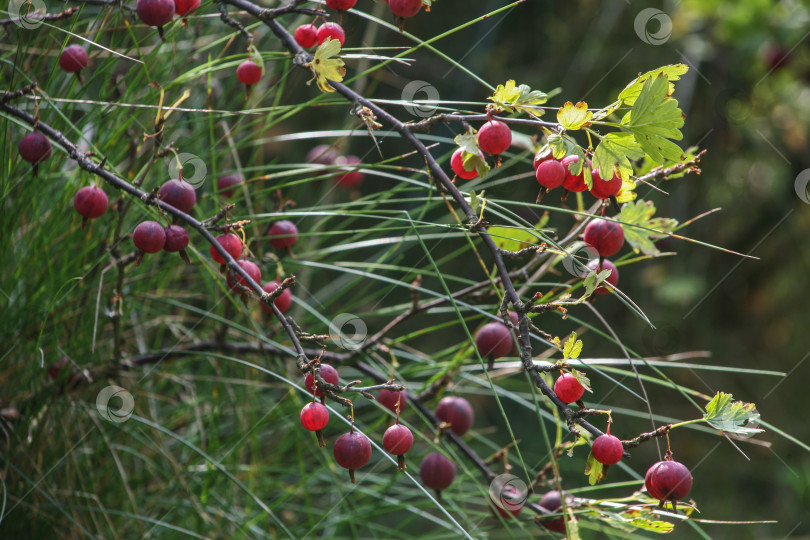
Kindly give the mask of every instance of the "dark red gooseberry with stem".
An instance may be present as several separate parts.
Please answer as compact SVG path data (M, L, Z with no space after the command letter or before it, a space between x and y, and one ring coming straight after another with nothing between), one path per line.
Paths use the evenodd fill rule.
M469 430L473 423L474 419L474 412L472 407L468 401L461 397L449 396L441 399L437 405L435 412L436 417L440 420L450 425L450 430L457 435L462 436Z
M251 87L261 80L263 73L262 67L251 60L247 60L239 65L237 69L237 79L246 86L246 99L250 99Z
M175 12L175 5L173 0L137 0L136 11L142 22L148 26L161 27L171 21Z
M322 431L328 424L330 415L327 407L320 403L314 402L310 402L302 408L300 415L300 421L304 428L315 433L320 447L326 447Z
M596 271L598 273L606 269L611 271L608 277L602 282L608 284L614 287L617 286L619 279L619 275L617 267L608 259L602 259L600 264L600 259L594 259L587 263L584 275L585 276L592 271ZM611 292L611 288L605 285L601 285L595 289L594 294L603 295Z
M353 189L358 187L362 182L364 178L364 173L357 169L356 165L361 165L362 161L359 157L353 155L341 156L336 158L334 164L341 166L341 171L347 171L334 177L337 186L347 189Z
M292 303L292 293L290 289L286 289L273 302L278 309L283 314L289 309ZM262 288L265 292L270 293L274 292L282 284L278 281L271 281L263 284ZM268 313L272 313L272 309L263 302L261 304L262 309Z
M201 6L201 0L173 0L175 7L175 12L178 16L182 17Z
M648 492L651 496L659 500L662 504L668 501L672 502L674 510L677 510L677 501L686 497L690 491L692 486L692 476L688 468L679 462L672 460L665 460L653 464L648 470L645 476L645 485Z
M533 166L535 171L539 165L544 162L553 159L553 154L550 148L541 148L535 155L533 159Z
M478 133L478 140L479 148L484 152L493 155L497 155L503 153L511 146L512 136L511 130L506 123L496 120L490 120L481 127Z
M593 185L590 192L596 197L602 199L607 199L618 194L621 189L622 183L621 177L617 173L610 179L606 181L601 177L598 170L592 172L592 179Z
M473 167L471 171L464 168L463 157L464 150L461 148L457 148L451 157L450 164L455 175L464 180L468 180L476 178L478 174L477 170Z
M327 6L337 11L345 11L351 9L356 4L357 0L326 0Z
M584 171L582 171L577 175L571 173L568 166L573 163L577 163L580 158L578 155L567 155L561 161L561 163L565 169L566 175L562 185L564 189L570 192L582 192L588 189L584 179Z
M538 505L545 509L550 513L561 513L563 509L561 496L559 491L551 491L544 494L538 503ZM545 528L552 531L565 534L566 530L566 521L563 515L551 518L541 518L537 521Z
M65 72L72 73L77 72L85 68L88 64L88 55L86 50L79 45L75 44L65 47L59 59L59 65Z
M108 199L106 193L100 188L96 186L89 186L80 189L74 197L74 206L77 212L83 217L82 227L84 227L88 219L95 219L103 215L106 211L108 207Z
M362 467L369 461L372 450L369 439L361 433L352 431L339 437L335 443L333 450L335 459L339 465L349 470L351 481L355 484L355 476L354 471Z
M594 458L600 463L604 465L612 465L618 463L623 457L624 448L621 440L614 436L607 433L597 437L593 442L592 451Z
M166 240L164 247L164 250L168 252L179 252L185 249L189 243L189 235L187 231L184 227L177 225L171 225L165 228Z
M492 321L481 327L476 334L475 339L476 348L481 357L491 361L497 358L508 356L514 350L514 342L511 332L502 322L496 321Z
M337 150L331 146L326 144L322 144L314 147L308 152L305 159L309 163L314 163L324 165L332 165L339 156Z
M191 184L180 179L173 179L166 182L161 186L158 196L160 200L174 207L182 212L187 213L191 211L196 202L196 194L194 188Z
M565 180L566 170L560 162L552 159L539 164L535 171L535 175L538 183L549 190L561 186Z
M407 407L407 397L405 391L399 392L385 389L381 389L377 396L377 401L386 408L395 413L397 412L397 403L399 406L399 411L401 412Z
M409 18L415 16L420 10L422 6L422 0L388 0L389 7L395 16L403 18Z
M32 163L34 175L35 179L38 175L38 164L50 156L52 148L51 144L48 138L42 134L37 132L33 132L25 135L20 141L18 145L18 151L23 160Z
M321 363L320 366L320 373L322 378L328 383L338 385L339 383L339 376L337 370L329 364ZM319 389L315 388L314 378L313 374L310 372L305 375L305 386L310 393L314 393L314 395L319 397L324 396L323 392Z
M327 22L320 26L317 31L317 41L319 45L321 44L329 38L340 41L341 48L345 42L345 33L342 27L338 23Z
M410 429L403 425L399 424L394 424L387 429L383 436L383 445L387 452L397 456L398 471L402 471L406 469L404 458L404 454L411 450L414 442L414 438Z
M492 486L489 493L490 503L490 509L493 515L498 514L504 519L509 519L517 516L521 513L526 493L521 493L518 488L510 484L506 484L500 487L500 492L495 496L492 491Z
M161 251L164 247L166 240L166 236L164 228L157 221L144 221L135 228L133 235L133 241L136 247L141 251L147 253L155 253Z
M233 259L237 259L241 256L243 247L241 239L236 235L232 233L224 233L216 238L217 241ZM212 257L217 263L226 264L226 261L222 255L212 245L210 248L210 252Z
M294 33L294 40L303 48L309 48L314 46L317 42L317 27L313 24L305 24L297 27Z
M424 485L439 492L445 489L451 485L455 477L456 471L455 465L447 458L439 452L434 452L427 455L422 461L420 465L420 476Z
M250 286L244 277L234 272L234 269L229 269L227 276L227 281L231 289L243 295L247 294L249 289L251 290ZM255 282L260 283L261 281L261 271L259 267L251 261L245 260L241 260L236 262Z
M232 197L236 191L236 187L244 183L244 177L238 173L231 174L219 177L216 182L217 190L221 196L228 198Z
M617 253L623 245L624 241L624 234L621 225L613 221L609 221L601 218L597 218L590 221L584 229L584 241L595 248L598 253L601 257L608 257Z
M292 247L298 241L298 230L295 224L288 220L281 220L276 222L270 227L268 235L269 235L270 243L277 249L284 249Z
M565 403L569 404L579 401L582 397L585 391L585 389L579 381L573 374L564 373L559 376L554 385L554 391L558 398Z

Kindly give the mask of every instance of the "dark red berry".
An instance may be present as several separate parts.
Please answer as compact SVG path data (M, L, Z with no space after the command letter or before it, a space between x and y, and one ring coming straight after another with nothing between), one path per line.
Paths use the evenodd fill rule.
M480 355L485 359L492 358L499 358L510 355L514 348L514 343L511 332L504 324L498 321L492 321L480 328L476 334L475 341L476 347Z
M232 233L224 233L216 238L217 242L224 248L233 259L237 259L240 257L243 248L241 240L238 236ZM217 252L213 245L210 248L210 252L213 260L221 264L226 264L226 260Z
M574 375L567 373L563 373L556 381L554 387L555 393L560 400L568 404L573 403L581 399L585 391L585 389Z
M489 493L490 501L490 508L494 515L497 512L502 518L507 519L518 516L521 513L526 493L521 493L518 488L510 484L506 484L500 487L500 491L497 495L497 500L491 489Z
M415 16L420 10L422 6L422 0L388 0L389 7L394 15L403 18L409 18Z
M321 44L329 38L338 40L342 48L345 42L345 33L341 26L337 23L327 22L320 26L317 31L317 41L319 45Z
M229 287L233 290L242 294L247 294L247 291L242 289L243 286L246 289L250 289L248 283L241 275L237 274L232 270L229 270L227 276L227 280ZM251 261L245 260L241 260L236 262L255 282L260 283L261 281L261 271L259 267ZM235 275L235 282L234 279L234 273ZM241 287L237 286L238 283Z
M345 172L334 177L336 185L343 188L350 189L358 187L362 182L365 174L357 169L356 165L362 164L362 161L359 157L352 155L347 156L340 156L336 158L334 164L343 166L340 169Z
M473 423L474 419L474 412L469 402L461 397L449 396L441 399L436 407L435 414L438 419L449 424L451 430L457 435L462 436L469 430Z
M611 272L607 278L602 283L607 283L615 287L618 283L619 275L617 267L608 259L602 259L601 266L599 259L593 259L585 265L587 269L584 273L585 276L592 271L597 271L597 273L607 269L611 270ZM605 285L601 285L595 289L594 294L602 295L607 294L611 291L611 288Z
M175 5L173 0L137 0L136 11L139 17L145 25L159 27L164 25L171 21L175 12Z
M451 156L450 164L453 171L459 178L466 180L472 179L477 177L478 173L476 169L468 170L465 169L463 163L463 148L458 148Z
M358 432L351 432L343 435L336 440L333 450L335 459L339 465L349 470L351 481L355 483L354 470L363 466L369 461L372 450L369 439L364 435Z
M566 175L562 185L564 189L570 192L581 192L587 190L587 185L584 179L584 171L582 171L577 175L572 174L569 169L570 164L579 162L580 157L577 155L568 155L561 160L561 163L565 169Z
M791 51L786 49L775 43L770 43L765 46L762 55L763 59L769 71L774 71L783 68L789 64L790 56Z
M253 85L259 82L262 76L262 67L251 60L247 60L240 64L237 69L237 79L242 83L248 85Z
M50 156L52 147L48 138L42 134L37 132L33 132L23 136L19 143L18 148L21 157L27 162L35 164L39 163Z
M108 197L102 189L96 186L89 186L80 189L74 197L74 207L81 216L86 219L95 219L103 215L106 211L108 207Z
M339 384L339 376L337 370L329 364L320 363L320 373L322 378L328 383L336 385ZM305 385L308 391L319 397L324 395L320 389L315 389L314 384L314 375L310 372L305 375Z
M617 463L622 460L624 449L621 440L614 436L609 434L602 434L593 441L592 451L594 458L599 462L605 465L612 465Z
M88 65L88 58L87 51L79 45L74 44L66 47L62 52L59 59L59 65L66 72L71 73L79 71Z
M560 492L556 491L551 491L544 494L537 504L551 513L562 513L562 502ZM561 533L566 533L565 519L563 515L552 518L544 518L538 519L539 523L545 528L549 530Z
M48 374L52 380L57 380L63 371L73 371L69 366L70 362L69 356L65 355L51 365L48 369ZM72 382L76 375L71 375L68 380L68 382Z
M179 252L185 249L189 243L189 234L184 227L177 225L171 225L165 228L166 240L164 250L168 252Z
M182 212L189 213L196 203L196 194L193 186L184 180L176 179L172 179L163 184L159 191L159 199L164 202L174 207Z
M224 197L229 198L233 196L236 191L235 187L244 183L244 179L242 175L235 172L234 174L222 176L218 178L216 183L218 192Z
M174 0L175 10L176 14L181 17L194 10L200 7L201 3L201 0Z
M305 158L307 162L325 165L332 165L339 156L338 152L333 146L322 144L314 147L309 151Z
M584 231L584 241L594 247L601 257L608 257L617 253L621 248L624 242L624 234L621 225L613 221L596 218L589 222Z
M270 243L277 249L283 249L291 247L298 241L298 230L294 223L288 220L281 220L274 223L269 230L269 235Z
M320 403L314 402L310 402L302 408L300 415L300 421L304 428L310 431L318 431L324 429L328 424L330 415L327 407Z
M692 485L692 476L689 470L682 464L676 461L670 460L665 461L660 461L651 466L648 470L645 477L645 483L648 493L653 497L663 502L668 501L674 502L686 497L691 489Z
M414 442L414 438L410 429L400 424L396 424L389 427L385 432L383 438L383 445L386 451L394 455L401 455L411 450Z
M303 48L309 48L313 46L317 43L317 27L312 24L305 24L299 26L294 33L294 40Z
M154 221L146 221L139 224L135 229L133 235L133 241L136 247L140 250L147 253L155 253L161 251L165 245L166 237L164 228L158 223Z
M382 405L391 411L396 413L397 402L399 402L399 411L401 412L407 407L407 397L405 391L401 392L382 389L378 394L377 401Z
M562 185L565 179L566 171L562 164L559 161L551 159L543 162L536 168L535 175L539 184L548 189L553 189Z
M335 10L339 11L343 11L347 10L351 8L356 4L357 0L326 0L327 6Z
M292 293L289 288L284 290L281 295L276 298L273 303L283 315L290 307L292 302ZM271 281L265 283L262 287L265 292L270 293L274 292L281 285L279 281ZM271 308L262 302L261 306L263 310L269 313L272 313Z
M455 477L456 471L455 466L450 460L440 453L434 452L427 455L422 461L420 467L420 476L424 484L428 487L438 491L444 490L451 485Z
M484 152L493 155L497 155L502 153L510 147L512 139L512 135L511 130L506 123L496 120L491 120L484 124L480 129L478 133L478 140L479 148Z
M553 154L550 148L546 148L538 151L535 155L533 159L533 164L535 171L539 165L544 162L553 159Z
M608 181L603 180L598 171L598 170L592 172L593 187L591 189L591 193L596 197L602 199L606 199L619 193L621 189L622 183L621 177L617 173Z

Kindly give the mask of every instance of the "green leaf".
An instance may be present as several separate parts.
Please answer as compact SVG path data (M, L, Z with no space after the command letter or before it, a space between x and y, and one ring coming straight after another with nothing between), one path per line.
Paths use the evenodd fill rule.
M576 332L572 332L569 338L566 342L563 349L563 355L564 359L573 359L578 358L582 350L583 346L582 341L577 339L577 335Z
M674 91L674 85L671 81L679 80L681 76L687 72L689 68L686 64L676 64L661 67L643 74L632 81L618 96L619 100L630 106L634 105L639 95L646 80L663 75L670 81L667 95L671 95Z
M760 416L754 404L740 401L733 401L733 395L722 392L718 392L714 398L706 405L706 413L703 418L712 426L725 432L745 436L751 436L764 431L757 427Z
M590 385L590 381L588 377L584 373L579 371L575 369L571 369L570 371L572 375L576 378L586 391L590 393L593 393Z
M586 290L584 297L585 298L593 294L593 293L612 272L610 269L606 269L597 273L596 270L592 270L584 280L584 286Z
M471 208L472 208L473 212L477 212L479 207L479 200L474 190L470 191L469 199L469 203Z
M674 231L678 224L677 220L670 218L653 218L656 211L654 204L650 201L639 200L634 203L623 204L620 214L615 218L621 223L625 238L636 253L640 251L647 255L656 255L660 253L654 243L658 239L666 237L668 233ZM644 228L633 227L637 225Z
M465 169L470 171L475 169L481 178L488 173L490 168L483 157L481 156L477 141L477 135L470 133L458 134L453 140L462 150L462 163Z
M545 111L539 106L547 102L548 96L546 93L539 91L532 91L530 87L525 85L516 86L515 81L510 79L505 85L498 85L494 94L487 99L493 101L501 109L506 110L511 112L515 110L525 112L537 116L543 115Z
M493 226L487 228L488 232L498 247L507 251L516 252L537 242L536 236L530 231L525 229L514 227L509 227Z
M638 160L646 155L631 133L613 132L604 136L595 150L592 162L593 170L599 170L602 178L612 178L617 170L624 182L633 172L631 161ZM601 174L607 170L609 174Z
M654 521L647 518L636 517L630 520L629 524L637 528L648 531L660 534L664 534L672 532L674 529L674 524L669 522L658 520Z
M570 102L566 102L563 107L559 109L557 116L558 123L566 129L571 130L578 130L590 123L593 113L588 110L587 102L579 102L575 105Z
M584 474L590 478L588 480L590 485L595 485L606 477L603 464L597 461L594 457L592 451L587 458Z
M668 79L663 75L653 78L648 78L643 87L631 110L622 120L622 125L630 130L642 149L657 163L662 163L666 160L681 160L683 156L683 150L669 139L682 140L682 134L680 129L684 124L683 114L676 100L668 96Z
M546 135L548 145L552 150L552 154L555 159L561 159L567 155L580 155L580 161L584 161L585 152L577 143L568 137L554 133Z

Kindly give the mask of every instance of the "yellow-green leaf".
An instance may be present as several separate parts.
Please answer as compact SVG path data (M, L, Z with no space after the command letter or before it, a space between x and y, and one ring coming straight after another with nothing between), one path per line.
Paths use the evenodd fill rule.
M570 102L566 102L562 108L558 111L557 117L558 123L566 129L573 130L578 130L588 125L593 115L588 109L587 103L583 102L579 102L575 105Z
M523 85L517 86L515 81L510 79L503 85L498 85L493 95L487 99L492 101L497 105L499 109L510 111L516 110L526 112L536 116L542 115L545 111L539 106L547 102L548 97L547 93L531 89L528 85Z
M582 340L577 339L577 335L576 332L572 332L569 338L566 342L563 349L563 355L564 359L573 359L578 358L581 353L583 346Z
M676 64L661 67L643 74L632 81L618 96L621 101L630 106L634 104L640 93L646 80L652 77L656 77L663 74L670 81L668 89L668 96L674 92L674 85L672 82L680 79L680 77L688 71L689 67L684 64Z
M318 48L315 53L313 60L307 65L313 72L319 89L324 92L335 92L334 88L330 85L328 81L332 81L341 82L346 72L343 60L337 56L340 52L341 48L339 40L328 38Z
M606 477L603 464L597 461L594 457L592 451L588 456L584 473L589 477L588 481L591 486L596 484Z
M538 240L534 234L528 230L515 227L492 226L487 229L495 244L500 248L507 251L515 252L535 244Z

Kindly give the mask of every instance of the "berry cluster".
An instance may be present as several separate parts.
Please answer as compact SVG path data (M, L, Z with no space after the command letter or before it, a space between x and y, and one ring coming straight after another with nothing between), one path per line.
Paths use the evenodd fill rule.
M584 177L584 167L591 169L592 185L590 191L593 196L600 199L607 199L618 194L622 186L622 179L617 173L607 180L601 177L598 170L593 170L589 159L582 167L579 174L574 174L571 170L580 162L580 157L576 155L568 155L556 160L548 148L543 148L535 156L533 162L535 170L535 176L538 182L547 192L561 186L568 192L581 192L588 189Z

